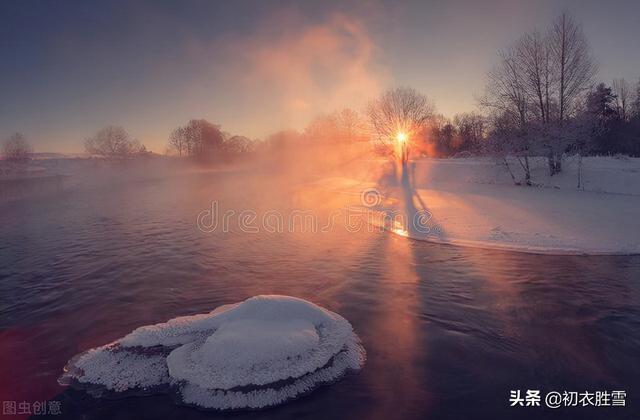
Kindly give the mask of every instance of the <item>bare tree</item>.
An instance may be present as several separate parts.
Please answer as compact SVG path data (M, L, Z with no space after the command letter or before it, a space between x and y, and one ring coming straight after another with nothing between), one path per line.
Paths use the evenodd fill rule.
M434 106L425 95L421 94L412 88L405 87L389 90L370 103L367 110L370 122L379 143L387 147L395 149L395 155L405 164L408 160L412 136L422 132L430 118L434 115Z
M369 140L366 123L358 112L348 108L334 112L328 115L319 115L311 120L304 130L305 137L312 142L316 143L332 143L336 145L348 145L360 141Z
M632 109L633 117L637 119L640 119L640 80L639 80L636 86L636 93L634 102L632 106Z
M248 138L244 136L238 135L234 135L225 141L225 151L234 155L239 155L248 153L254 150L255 142Z
M562 13L553 23L550 30L550 45L552 57L553 72L557 83L557 100L559 108L557 121L559 128L549 144L549 160L550 174L553 175L561 171L562 153L567 146L568 140L563 129L567 121L573 114L592 85L597 69L590 52L587 40L580 25L568 13Z
M481 105L489 109L493 117L493 128L490 136L493 140L492 154L501 160L513 178L513 173L508 163L507 155L511 154L516 157L525 174L526 185L532 185L529 161L530 156L536 153L540 137L532 135L530 119L531 99L537 97L541 111L548 115L548 101L545 96L547 91L543 81L545 77L541 68L536 69L536 66L543 66L541 57L535 57L541 53L535 50L539 48L536 44L538 40L533 37L523 39L512 47L499 53L500 61L496 67L488 73L488 81L483 98L481 98ZM538 89L542 90L538 96Z
M351 143L368 140L367 129L366 123L358 112L350 108L346 108L334 114L342 140L347 143Z
M502 113L506 113L517 119L518 126L521 130L525 130L528 114L528 95L526 89L526 77L523 65L519 59L520 57L517 47L513 47L499 52L499 63L488 73L486 86L484 95L480 100L481 106Z
M178 127L172 131L169 137L169 144L170 148L176 151L181 158L183 153L187 151L187 145L188 141L187 136L187 130L183 127Z
M476 153L480 152L483 146L485 127L485 119L480 114L474 113L462 113L454 116L453 123L456 129L459 140L458 151L467 151Z
M221 150L224 141L224 137L219 125L214 124L204 119L191 119L185 127L187 143L187 149L189 156L202 161L210 160L214 158L215 153Z
M313 142L339 142L341 135L337 116L336 113L328 115L324 114L316 116L307 125L304 130L304 137Z
M618 118L623 121L628 121L628 110L630 95L630 90L628 82L623 78L619 79L613 79L613 93L616 97L615 99L616 109L618 114Z
M177 152L179 156L185 155L201 161L208 161L214 158L217 152L222 151L225 138L225 134L221 131L220 126L212 123L204 119L192 119L184 126L179 127L173 130L169 137L169 147Z
M550 176L560 172L563 153L569 148L575 136L573 128L577 112L592 84L597 69L591 57L586 39L580 26L568 14L562 14L553 23L547 33L543 34L537 31L524 35L513 46L499 54L500 62L488 75L487 87L480 103L494 113L503 114L501 118L515 119L516 124L508 124L509 130L502 130L502 134L517 129L513 134L520 140L504 143L513 146L517 145L518 153L526 162L528 154L547 154Z
M186 144L187 152L189 156L193 157L201 155L202 151L202 124L201 120L191 119L184 128L186 135Z
M85 150L89 153L109 157L125 157L140 153L146 150L136 139L132 138L124 128L119 126L109 126L100 130L93 136L85 140Z
M2 148L4 159L14 162L23 162L29 160L32 152L32 149L25 137L22 133L17 132L4 140Z
M519 141L521 137L517 135L518 129L516 119L512 113L501 111L494 111L489 115L488 120L490 127L487 139L487 151L492 156L506 169L515 185L521 185L521 182L517 179L509 162L509 157L514 155L520 156L521 149L519 145Z
M529 34L525 34L516 44L515 51L520 68L523 73L523 82L526 95L535 106L538 118L545 124L549 122L551 117L551 100L553 77L551 72L549 35L543 35L539 32L535 31Z
M563 13L553 22L550 33L550 46L552 54L552 62L557 79L558 87L559 120L561 124L566 120L575 109L578 101L591 87L598 68L592 59L587 40L580 25L568 13Z

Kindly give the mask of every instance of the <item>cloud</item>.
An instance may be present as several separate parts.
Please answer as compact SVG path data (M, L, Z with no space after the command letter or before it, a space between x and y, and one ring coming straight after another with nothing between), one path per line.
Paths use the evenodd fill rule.
M295 128L300 128L314 115L350 106L359 107L379 92L388 80L387 72L378 60L380 52L364 24L360 21L344 14L333 14L319 22L310 22L293 13L281 13L263 22L253 33L232 37L226 37L218 43L217 50L221 53L227 85L237 89L237 94L244 98L243 102L261 106L268 115Z

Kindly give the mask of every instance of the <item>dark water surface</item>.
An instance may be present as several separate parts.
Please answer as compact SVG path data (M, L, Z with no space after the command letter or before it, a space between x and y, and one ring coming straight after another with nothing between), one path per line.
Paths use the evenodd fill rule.
M0 204L0 392L2 401L61 400L61 418L106 419L178 418L377 419L412 418L453 419L577 418L639 419L640 369L640 257L543 256L453 247L419 242L382 232L350 232L338 221L328 232L246 233L230 221L230 232L203 233L196 225L197 215L217 199L220 210L255 210L259 216L268 210L315 209L321 223L328 221L326 211L339 204L328 194L295 192L263 176L219 172L184 176L174 181L150 180L67 191L54 197ZM281 407L255 412L219 414L176 405L170 397L163 395L98 401L78 391L64 389L56 381L69 357L120 337L138 326L165 321L176 316L207 312L222 304L240 301L257 294L283 294L305 298L341 314L353 324L367 351L368 359L363 371ZM548 391L627 391L627 407L571 408L509 407L509 391L521 389Z

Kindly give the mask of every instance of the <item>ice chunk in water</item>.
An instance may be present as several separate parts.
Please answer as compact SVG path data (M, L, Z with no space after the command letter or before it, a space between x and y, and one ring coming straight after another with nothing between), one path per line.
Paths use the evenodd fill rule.
M340 377L347 371L360 369L364 363L365 353L349 322L339 315L304 300L285 296L257 296L240 303L221 307L208 314L175 318L165 323L141 327L114 343L85 352L70 361L60 381L83 388L94 386L116 393L126 392L130 394L163 387L177 393L184 403L208 408L223 409L258 408L279 404Z

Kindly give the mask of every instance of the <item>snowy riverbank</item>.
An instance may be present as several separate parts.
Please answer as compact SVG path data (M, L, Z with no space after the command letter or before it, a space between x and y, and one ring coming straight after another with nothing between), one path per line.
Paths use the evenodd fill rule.
M460 245L538 253L559 254L640 254L640 224L637 220L640 203L640 159L588 158L583 163L583 180L589 180L584 190L578 190L570 181L576 179L575 168L569 160L565 173L546 182L538 181L543 187L516 186L508 182L509 175L490 161L481 159L422 160L415 162L415 179L411 205L425 217L423 229L390 229L416 239ZM368 209L385 214L405 213L404 190L399 186L385 185L373 180L333 178L325 182L323 187L348 194L350 205L361 205L361 192L373 188L380 191L381 199L379 204Z

